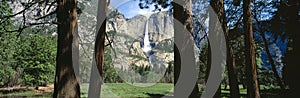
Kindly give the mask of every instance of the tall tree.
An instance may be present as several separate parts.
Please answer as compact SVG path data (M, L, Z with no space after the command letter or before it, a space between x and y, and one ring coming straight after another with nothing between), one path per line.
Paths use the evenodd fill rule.
M56 59L57 63L56 67L55 84L54 90L53 97L79 98L80 96L80 87L75 75L73 66L72 57L72 47L73 39L75 35L75 30L77 23L77 1L75 0L57 0L58 7L57 8L58 34L58 42L57 57Z
M259 98L260 96L258 82L257 77L256 60L254 43L252 23L252 17L251 12L252 14L251 7L251 0L244 0L243 3L243 21L244 25L245 41L245 53L246 67L247 85L247 93L249 98Z
M263 1L254 1L254 2L253 6L254 4L253 13L254 13L253 18L256 22L256 28L257 26L256 32L257 32L261 35L264 46L264 49L266 53L271 66L272 70L274 74L274 76L276 79L278 85L279 85L282 91L283 89L284 91L285 87L284 83L279 75L279 72L277 71L276 64L275 65L276 61L273 58L271 54L270 48L269 48L271 43L267 43L270 42L267 38L265 32L266 31L268 30L263 26L267 24L262 24L265 23L261 21L260 22L259 17L261 17L265 16L259 13L263 13L261 9L262 8L268 9L266 8L269 8L265 6L267 6L267 4L263 4L262 5ZM275 5L278 2L274 2ZM268 3L269 5L273 3Z
M256 14L254 17L254 18L257 23L259 31L258 29L258 31L260 34L263 40L264 48L268 57L269 61L271 65L272 69L273 72L277 82L281 89L282 90L286 89L285 88L285 86L281 78L280 77L276 67L275 62L273 58L269 49L269 46L268 41L265 34L261 24L260 21L259 22Z
M222 26L226 41L227 49L227 57L226 64L228 72L229 81L230 89L230 97L234 98L238 98L240 97L239 93L238 82L237 78L235 62L231 45L230 43L229 32L226 21L226 16L224 6L224 0L211 0L211 2L210 4L216 13L217 13L218 17L219 20Z
M78 70L80 69L79 64L80 66L79 61L79 44L78 37L79 39L78 30L78 23L75 28L75 33L73 37L72 50L72 58L74 70L75 74L77 77L78 82L82 81L81 80L79 76L80 71Z
M190 33L193 37L194 34L192 18L192 1L190 0L183 0L184 4L180 5L176 3L173 3L173 7L174 11L173 13L173 17L183 24L184 28L183 26L182 31L180 31L174 30L175 32L175 41L177 39L176 37L180 37L178 36L176 36L177 33L176 32L180 33L184 33L182 32L185 29L190 32ZM181 67L184 66L191 66L189 65L181 65L181 60L179 51L182 49L178 49L178 48L175 44L174 46L174 57L174 84L175 86L177 82L180 74ZM192 92L189 97L192 98L199 97L199 88L197 82L194 87ZM173 27L176 28L182 28L180 27ZM192 51L194 50L190 50L188 51ZM175 88L174 90L176 90Z
M285 80L287 84L288 84L290 89L288 93L289 97L294 97L299 96L299 88L300 90L299 83L299 79L294 79L297 77L299 77L299 65L298 67L299 61L299 49L300 49L299 45L300 39L299 40L300 34L300 27L299 29L300 24L299 20L300 20L299 14L300 6L300 1L298 0L282 0L281 5L282 9L278 9L280 10L283 17L279 17L285 19L284 23L285 22L286 24L284 25L286 29L286 33L288 34L289 39L286 56L285 58L286 64L285 73L284 71L285 76Z
M88 94L90 95L87 97L92 98L100 98L101 90L101 86L103 82L102 79L101 75L103 75L104 56L105 39L106 23L106 16L107 10L108 0L98 0L97 18L96 37L95 47L94 51L95 55L94 54L95 63L93 63L92 68L92 70L90 80L90 84Z

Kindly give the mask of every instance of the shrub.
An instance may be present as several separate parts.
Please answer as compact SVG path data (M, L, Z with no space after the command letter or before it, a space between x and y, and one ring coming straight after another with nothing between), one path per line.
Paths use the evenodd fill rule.
M56 48L56 37L48 36L35 35L31 35L23 38L22 51L20 59L22 64L24 84L29 85L45 85L49 82L53 82L54 77L55 73L55 68Z

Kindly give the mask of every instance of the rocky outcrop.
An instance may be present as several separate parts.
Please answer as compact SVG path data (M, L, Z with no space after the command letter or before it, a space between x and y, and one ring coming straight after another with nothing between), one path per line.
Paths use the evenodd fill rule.
M129 19L127 19L121 14L117 12L112 12L115 16L109 18L107 22L107 31L113 39L113 46L115 49L118 56L114 61L114 66L124 69L128 68L128 65L146 66L159 67L164 66L164 67L168 66L169 62L173 61L174 57L173 50L173 31L174 33L173 24L173 18L171 13L167 11L165 12L160 12L152 15L147 19L147 17L142 15L139 15ZM152 50L150 55L146 54L142 49L143 44L144 44L143 40L145 36L145 28L147 20L149 21L148 24L149 39Z

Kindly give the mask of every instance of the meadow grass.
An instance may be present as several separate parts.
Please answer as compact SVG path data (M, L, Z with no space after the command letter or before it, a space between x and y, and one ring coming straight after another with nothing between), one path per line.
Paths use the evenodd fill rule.
M158 95L165 96L163 95L172 96L173 94L173 84L169 83L159 83L154 85L141 83L134 84L120 83L104 83L102 87L101 98L148 98L152 96L153 95ZM12 97L16 98L23 97L40 97L47 98L52 96L52 92L42 93L41 93L34 91L24 91L20 92L16 92L4 94L0 92L0 98L5 97ZM80 89L81 87L81 96L82 98L86 98L88 94L88 92L89 84L81 84ZM230 90L229 85L226 90L224 86L225 85L221 85L221 89L222 95L223 98L227 98L230 94ZM268 98L275 98L279 95L277 93L267 92L264 96ZM246 97L247 91L247 90L242 88L242 85L239 85L240 91L240 93L242 97ZM268 87L261 86L262 90L266 90L267 88ZM199 85L200 89L203 86Z

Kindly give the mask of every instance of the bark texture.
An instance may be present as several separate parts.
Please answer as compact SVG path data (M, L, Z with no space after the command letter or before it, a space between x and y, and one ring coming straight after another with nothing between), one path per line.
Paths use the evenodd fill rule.
M222 26L222 27L225 37L227 48L227 56L226 65L228 72L229 83L230 89L230 97L235 98L240 98L240 94L238 86L238 82L236 70L235 61L233 54L233 52L230 41L231 38L229 38L229 31L227 26L224 5L224 0L211 0L211 2L210 4L218 16L218 18ZM214 24L213 22L212 26Z
M79 98L80 96L80 89L79 84L76 78L74 71L72 59L73 56L72 51L73 40L75 35L75 30L77 23L77 13L76 9L77 5L76 4L76 0L57 0L58 7L57 10L58 31L58 44L57 57L56 59L57 63L56 67L55 84L54 90L53 97L58 98L56 97L73 98Z
M245 41L245 56L246 68L247 86L247 93L249 98L260 98L260 94L259 90L257 74L256 67L256 60L255 51L253 34L252 23L252 17L251 12L252 14L250 3L251 3L250 0L244 0L243 5L243 21L244 25Z

